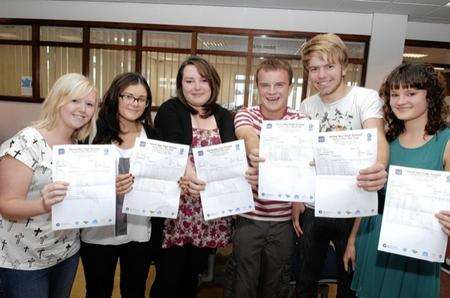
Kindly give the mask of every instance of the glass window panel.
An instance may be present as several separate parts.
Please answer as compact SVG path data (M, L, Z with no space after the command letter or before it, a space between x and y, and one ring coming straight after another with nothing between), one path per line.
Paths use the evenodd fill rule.
M180 48L191 49L191 33L177 32L153 31L143 31L143 46L157 47L176 48Z
M221 79L221 87L217 103L230 110L237 110L243 106L244 102L246 63L247 59L243 57L225 56L213 55L201 55L214 66Z
M90 49L90 77L97 88L101 97L107 89L115 76L125 72L135 72L135 51L116 50L98 49Z
M15 25L0 25L0 39L7 40L31 40L31 30L32 32L31 26Z
M31 88L32 64L31 62L32 56L31 46L13 45L0 45L0 95L13 96L32 96Z
M255 36L253 44L253 52L256 53L277 54L292 55L301 55L301 46L305 43L306 39L281 38L276 38L260 36Z
M40 96L45 98L56 80L61 76L68 73L82 73L82 49L80 48L54 47L42 46L40 48Z
M420 47L409 46L405 46L404 50L403 59L404 61L419 62L425 62L435 64L450 64L450 49L442 48Z
M90 32L90 42L97 44L104 44L127 45L136 45L136 30L107 29L99 28L92 28Z
M187 54L183 54L162 52L143 52L142 63L142 74L147 80L150 86L152 94L152 106L159 106L166 100L176 95L176 76L180 65L188 56Z
M362 59L364 58L365 44L364 42L354 42L346 41L344 42L348 49L348 52L349 58L353 58Z
M246 36L221 35L217 34L205 34L201 33L197 35L197 49L207 50L226 51L230 51L247 52L248 37Z
M303 66L300 59L290 60L286 60L290 63L293 70L293 78L292 82L293 86L292 90L288 98L288 106L293 109L297 109L298 111L301 101L302 92L303 84ZM258 92L255 80L255 75L257 68L259 64L263 59L259 58L253 58L252 69L250 79L250 83L249 106L258 105L259 101Z
M74 42L81 43L83 38L83 28L63 27L44 26L40 28L40 41L46 41L69 42Z
M361 86L362 84L361 79L362 81L362 73L363 65L357 64L349 64L347 70L345 78L346 85L349 86ZM308 97L318 93L318 92L314 87L309 79L308 83L308 87L306 97Z

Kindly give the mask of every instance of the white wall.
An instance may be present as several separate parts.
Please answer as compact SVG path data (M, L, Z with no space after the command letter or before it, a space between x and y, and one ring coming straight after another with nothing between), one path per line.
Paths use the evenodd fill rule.
M345 34L351 34L372 35L367 76L367 85L377 90L381 80L393 66L400 63L403 50L403 43L400 38L404 37L413 39L445 41L450 42L450 25L442 24L406 23L406 16L390 15L309 11L231 7L176 5L106 2L94 2L23 0L0 0L0 18L25 18L71 20L133 22L142 23L204 26L278 30L312 32L331 32ZM26 122L37 117L40 104L25 104L0 101L0 142L22 127ZM387 26L383 21L388 21L391 26Z
M129 22L160 24L187 25L260 29L268 29L294 31L329 32L370 35L371 29L371 14L346 13L292 10L209 6L177 5L133 3L103 2L53 1L44 1L2 0L0 4L0 17L29 18L72 20Z
M367 66L366 87L378 90L385 76L402 61L407 23L407 16L384 14L374 14L373 17L371 38L369 52L369 57Z
M412 22L408 22L407 26L406 35L406 39L435 41L450 42L450 24L440 24L428 23Z
M40 108L41 104L37 104L14 102L10 102L0 101L0 142L2 142L6 139L13 135L18 131L27 126L33 121L38 120L40 113Z

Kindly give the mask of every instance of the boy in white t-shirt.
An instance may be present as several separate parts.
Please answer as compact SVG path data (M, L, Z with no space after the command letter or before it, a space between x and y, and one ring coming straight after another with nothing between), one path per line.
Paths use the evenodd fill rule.
M308 71L308 78L319 93L304 100L300 108L301 112L312 118L320 120L320 131L330 131L369 128L378 128L378 153L377 162L371 167L361 170L355 182L360 187L368 191L376 191L382 188L386 180L387 175L385 169L388 159L388 145L384 135L384 125L382 107L382 103L376 91L359 87L346 86L344 79L348 64L348 55L346 46L338 36L333 34L324 34L316 36L307 42L302 51L302 61L304 65L304 69ZM360 220L356 219L320 218L314 216L314 204L294 203L292 213L294 227L299 238L300 270L297 282L297 292L299 297L317 297L317 282L320 277L330 240L336 249L338 268L338 297L353 297L354 293L350 289L352 275L346 272L347 262L354 262L354 243Z

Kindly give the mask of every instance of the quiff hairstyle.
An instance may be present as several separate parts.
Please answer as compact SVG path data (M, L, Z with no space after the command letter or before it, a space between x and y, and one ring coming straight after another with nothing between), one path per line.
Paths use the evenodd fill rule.
M348 65L348 50L346 46L340 37L335 34L327 33L329 34L320 34L315 36L309 40L303 45L301 53L302 61L304 69L308 71L309 62L311 58L312 54L317 54L323 59L327 58L328 61L335 63L339 62L344 70Z
M93 92L95 93L94 114L90 121L80 128L76 130L72 136L73 141L83 141L89 136L91 140L96 133L96 122L99 104L97 94L97 90L89 79L82 75L77 73L70 73L62 76L55 82L45 100L42 107L41 116L34 126L37 128L42 128L50 130L56 127L59 119L59 112L60 108L70 102L70 100L84 98Z
M261 70L268 71L284 70L288 73L289 81L289 85L293 84L292 83L293 75L293 71L291 65L285 60L277 58L265 58L258 66L255 75L256 84L258 85L259 81L259 73Z
M203 118L207 118L213 114L214 114L217 107L216 101L217 101L220 90L221 79L218 74L213 65L206 60L198 56L190 56L182 63L178 71L176 81L176 93L179 100L185 104L188 108L191 114L195 115L199 112L189 105L183 93L183 88L182 84L183 80L184 70L186 66L191 65L195 66L198 72L202 77L208 81L209 86L211 90L211 95L208 101L202 106L204 113L199 117Z

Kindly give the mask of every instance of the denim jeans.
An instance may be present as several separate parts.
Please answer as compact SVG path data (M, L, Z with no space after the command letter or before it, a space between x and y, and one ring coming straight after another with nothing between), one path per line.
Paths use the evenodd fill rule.
M79 253L51 267L37 270L20 270L4 268L0 268L0 277L5 297L12 298L26 298L30 297L37 298L60 298L69 297L79 261Z

